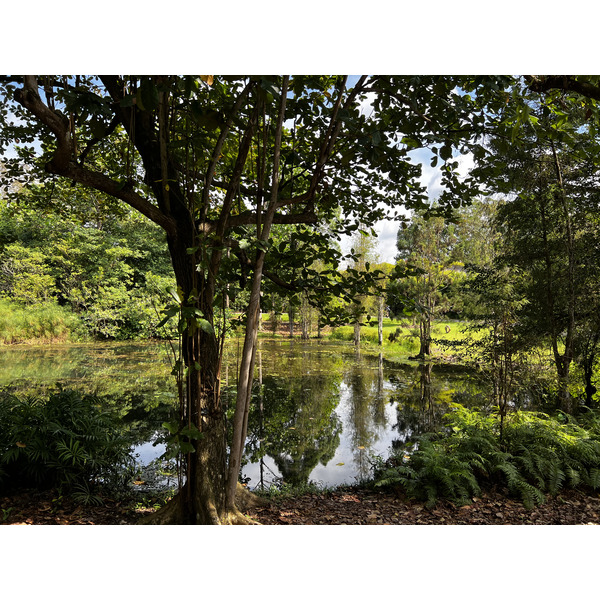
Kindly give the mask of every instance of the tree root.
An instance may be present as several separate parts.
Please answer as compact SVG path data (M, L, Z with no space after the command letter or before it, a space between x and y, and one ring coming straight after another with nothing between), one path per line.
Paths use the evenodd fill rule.
M257 506L263 506L269 504L268 500L257 496L238 483L236 490L236 505L233 510L219 514L214 506L210 505L208 511L209 515L208 522L199 524L221 524L242 525L259 524L248 516L244 515L242 511L246 511ZM160 525L191 524L186 521L180 496L179 494L174 497L165 505L155 512L141 518L138 524L143 525Z

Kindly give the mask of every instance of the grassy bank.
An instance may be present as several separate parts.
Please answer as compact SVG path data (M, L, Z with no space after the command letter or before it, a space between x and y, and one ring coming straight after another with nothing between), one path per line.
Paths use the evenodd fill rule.
M416 355L419 350L419 327L408 320L398 320L384 319L383 326L383 352L389 357L404 355ZM465 330L471 323L456 321L445 320L434 323L432 327L432 337L434 341L432 345L433 356L440 358L453 354L445 349L443 345L435 342L461 342L473 336L479 337L483 334ZM361 327L361 346L367 346L378 345L378 327L376 322L372 322ZM329 334L332 340L353 341L354 326L349 325L336 328Z
M75 341L81 338L83 331L82 324L79 318L67 309L51 302L28 306L22 306L0 298L0 343L6 344L27 343L45 343Z

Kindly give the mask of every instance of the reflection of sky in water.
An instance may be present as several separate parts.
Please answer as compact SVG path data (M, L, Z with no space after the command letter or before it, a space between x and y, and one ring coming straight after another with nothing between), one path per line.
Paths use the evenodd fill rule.
M145 466L160 456L165 452L166 448L165 444L158 444L154 446L152 441L149 441L142 444L135 446L134 451L136 462L141 465Z
M325 465L319 464L310 472L309 481L327 486L334 486L356 483L362 470L364 476L370 473L370 458L377 455L388 457L393 439L398 439L398 432L391 427L396 421L396 404L389 402L388 397L394 389L393 385L385 381L383 387L386 426L371 426L370 432L375 440L363 449L356 447L353 440L354 427L352 423L352 390L343 382L340 386L340 402L334 410L342 422L342 432L340 438L340 443L333 458ZM275 479L281 478L281 474L272 458L267 455L263 461L263 480L266 486ZM260 484L261 476L259 463L245 465L242 472L244 478L250 477L249 487L253 488ZM372 397L364 396L359 401L369 403L373 401Z

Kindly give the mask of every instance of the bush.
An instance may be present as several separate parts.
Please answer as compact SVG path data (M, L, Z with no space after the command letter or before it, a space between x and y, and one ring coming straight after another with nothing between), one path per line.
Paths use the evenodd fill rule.
M97 492L103 488L121 489L130 476L133 465L129 442L119 433L115 417L102 411L97 398L67 390L61 390L46 397L30 395L22 398L7 392L0 392L0 481L11 487L36 486L42 488L56 487L60 490L85 503L100 502Z
M379 467L375 475L377 485L400 485L410 497L426 501L431 507L442 497L461 504L470 503L472 496L478 494L482 485L498 483L506 486L510 494L519 497L527 508L543 502L546 493L555 494L564 486L571 487L586 486L593 489L600 488L600 433L598 415L587 415L585 428L563 415L553 418L541 413L517 412L507 418L501 433L499 417L496 413L489 415L454 404L454 411L446 415L447 429L443 434L421 436L412 448L396 453L383 467Z

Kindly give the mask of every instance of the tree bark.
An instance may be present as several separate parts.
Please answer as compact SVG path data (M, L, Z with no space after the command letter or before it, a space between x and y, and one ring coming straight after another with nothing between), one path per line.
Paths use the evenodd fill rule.
M233 422L233 439L230 452L226 493L226 507L233 511L235 499L235 491L239 475L247 428L248 415L250 406L252 381L256 352L258 321L260 317L260 296L263 268L265 257L265 247L268 240L276 209L279 186L279 172L283 122L285 118L286 97L289 77L285 77L283 82L274 148L271 193L269 204L263 222L257 222L257 237L260 241L253 274L250 297L247 313L247 322L238 383L236 407Z

